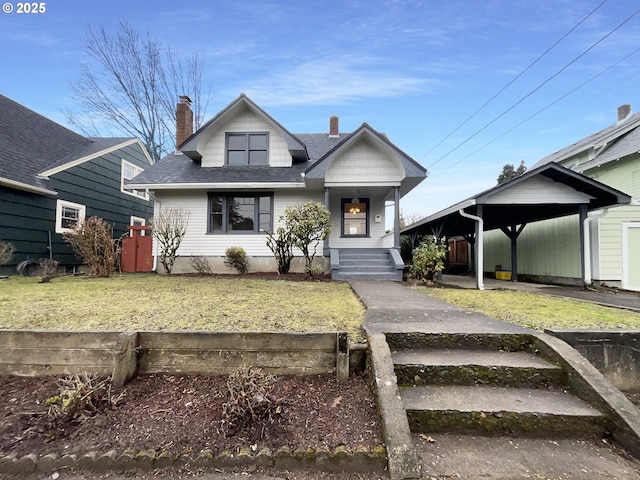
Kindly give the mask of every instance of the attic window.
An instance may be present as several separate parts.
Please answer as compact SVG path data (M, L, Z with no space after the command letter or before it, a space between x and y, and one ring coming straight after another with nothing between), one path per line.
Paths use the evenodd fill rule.
M226 165L268 165L268 133L227 133L226 142Z

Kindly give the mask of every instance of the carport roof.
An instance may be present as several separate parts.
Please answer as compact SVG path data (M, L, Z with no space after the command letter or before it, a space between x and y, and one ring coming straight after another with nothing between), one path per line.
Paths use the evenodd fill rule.
M632 200L629 195L552 162L531 170L520 176L482 192L423 219L406 228L400 232L407 235L445 235L451 237L475 232L475 222L459 214L460 210L472 215L478 215L481 209L485 230L492 230L504 226L519 225L578 213L579 205L586 205L588 210L595 210L619 204L628 204Z

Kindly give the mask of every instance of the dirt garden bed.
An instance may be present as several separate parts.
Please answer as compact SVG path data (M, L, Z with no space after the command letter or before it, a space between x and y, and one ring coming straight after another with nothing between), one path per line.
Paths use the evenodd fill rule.
M223 405L228 396L227 377L215 376L187 376L151 374L139 376L121 390L112 392L112 397L122 396L115 405L102 408L91 416L81 416L71 422L64 422L48 414L47 399L59 392L59 376L43 377L0 377L0 389L3 393L0 427L0 455L20 457L32 453L39 456L51 453L63 455L126 450L164 452L193 455L208 449L214 456L224 451L236 453L245 447L255 452L265 449L276 451L279 447L298 448L326 448L332 451L341 446L351 451L361 446L372 449L383 444L375 399L364 374L351 376L347 382L338 383L334 376L278 377L273 390L282 407L275 422L267 424L251 424L247 428L229 429L223 425Z

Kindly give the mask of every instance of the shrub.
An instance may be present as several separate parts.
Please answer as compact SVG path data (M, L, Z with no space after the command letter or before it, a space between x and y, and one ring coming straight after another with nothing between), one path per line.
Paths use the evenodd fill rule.
M249 271L250 263L245 251L242 247L236 246L235 247L231 246L226 251L226 257L224 261L225 265L231 268L235 268L240 274L245 274Z
M285 274L289 272L291 263L294 257L293 252L293 240L290 232L282 227L278 227L275 235L272 233L268 233L267 242L266 240L267 245L274 254L277 263L278 273L281 274Z
M181 208L170 208L168 209L161 209L153 221L153 235L158 243L160 252L159 257L166 273L170 275L177 256L177 251L186 233L189 217L189 212Z
M58 276L58 270L59 262L55 260L51 259L40 259L38 266L38 274L41 278L40 283L48 283L54 278Z
M15 246L11 243L3 241L0 241L0 266L7 264L12 258L15 251Z
M435 275L443 270L447 250L445 245L437 242L434 237L426 237L418 247L413 251L413 262L410 268L410 272L413 277L419 280L425 281L433 281Z
M71 232L65 233L63 235L64 240L69 243L76 254L83 259L89 268L91 275L97 277L108 277L114 272L116 264L120 251L120 243L119 239L114 239L112 235L112 228L104 219L93 216L75 227Z
M238 430L248 427L260 426L260 438L264 437L265 430L269 424L275 423L282 412L283 399L277 399L273 393L275 383L277 379L274 375L267 374L260 368L241 366L236 371L229 375L227 382L228 391L227 400L223 405L222 429L229 435Z
M63 378L58 382L58 393L46 399L45 404L49 406L48 415L64 422L70 422L77 419L81 420L94 414L101 409L114 405L119 401L122 395L113 396L111 392L111 379L87 373L80 375L70 375Z
M212 271L209 263L205 256L190 256L190 263L192 267L198 274L203 275L211 275Z
M285 222L285 228L291 236L293 246L301 250L305 258L305 271L308 277L313 277L312 264L316 253L316 249L319 242L327 238L331 232L330 213L326 207L321 203L315 202L307 202L307 203L294 207L287 208L284 215L280 218Z

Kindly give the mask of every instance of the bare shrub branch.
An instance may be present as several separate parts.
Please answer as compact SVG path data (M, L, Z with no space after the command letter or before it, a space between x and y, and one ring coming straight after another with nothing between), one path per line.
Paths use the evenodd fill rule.
M0 241L0 266L7 264L12 258L15 251L15 246L8 242Z
M70 244L75 253L82 258L89 268L91 276L100 277L109 277L114 271L121 247L119 239L114 239L112 235L112 227L104 219L93 216L75 227L72 232L64 233L63 237L66 242Z
M161 209L158 215L153 219L153 236L157 240L160 251L159 258L167 274L171 273L180 245L186 233L189 219L189 212L182 208L171 208L167 209Z

